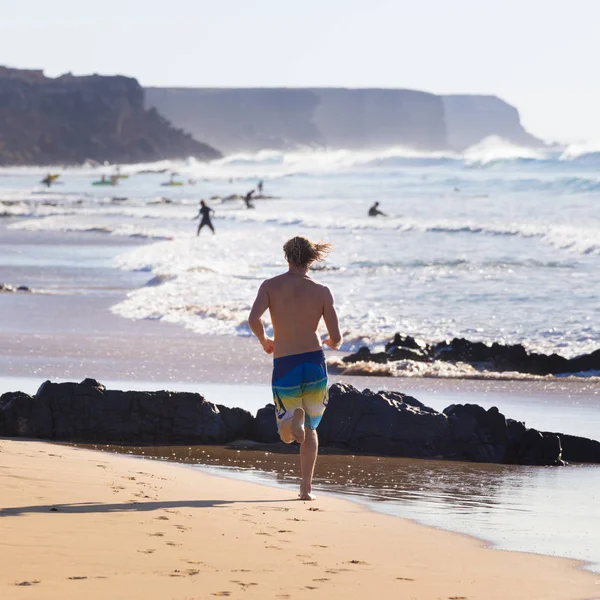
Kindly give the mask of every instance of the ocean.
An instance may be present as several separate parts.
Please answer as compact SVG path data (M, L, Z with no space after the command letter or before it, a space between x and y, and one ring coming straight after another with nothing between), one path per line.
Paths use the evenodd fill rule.
M160 319L205 334L251 335L245 319L261 281L285 269L282 246L286 239L298 234L334 243L334 250L313 275L333 289L345 338L344 351L367 345L377 350L396 332L433 342L460 336L476 341L524 344L529 350L571 357L600 348L600 153L588 148L541 151L514 147L496 139L489 139L461 154L429 154L393 149L382 152L310 151L291 153L264 151L254 155L235 155L208 163L190 161L121 166L124 177L116 187L92 186L92 182L115 171L112 166L71 168L0 168L0 215L20 217L9 221L9 230L70 231L111 236L124 236L149 242L122 251L112 263L119 269L147 274L146 282L111 310L127 319ZM402 361L392 375L479 376L473 369L442 364L424 365ZM197 238L194 220L200 198L214 209L215 236L205 228ZM265 199L256 199L253 211L240 200L223 200L232 194L245 194L263 179ZM62 174L57 185L48 190L39 182L48 171ZM367 211L376 200L388 217L367 217ZM184 186L163 186L172 171ZM167 172L139 174L145 170L163 170Z

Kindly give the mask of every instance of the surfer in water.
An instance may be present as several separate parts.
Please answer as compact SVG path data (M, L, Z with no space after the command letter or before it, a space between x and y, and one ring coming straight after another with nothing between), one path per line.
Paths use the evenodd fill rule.
M372 217L381 216L387 216L387 214L378 209L379 203L380 202L376 201L373 206L371 206L368 212L368 216Z
M201 219L197 231L197 236L199 236L200 231L205 225L209 227L215 235L215 230L211 220L210 213L215 211L207 205L204 200L201 200L200 205L199 213L194 218L194 220L201 217Z
M252 197L255 192L254 188L253 190L249 191L244 197L244 201L246 206L246 208L251 209L256 207L252 204Z

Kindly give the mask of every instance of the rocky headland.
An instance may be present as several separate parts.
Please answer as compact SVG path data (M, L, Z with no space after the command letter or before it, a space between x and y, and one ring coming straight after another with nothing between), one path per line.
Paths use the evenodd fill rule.
M86 161L119 163L148 162L164 159L180 159L192 156L199 160L208 160L220 157L219 152L207 144L196 141L191 135L174 127L155 109L145 109L144 90L135 79L121 76L90 76L76 77L69 74L56 78L45 77L43 71L12 69L0 66L0 165L80 164Z
M0 436L33 438L80 443L128 445L179 445L230 444L238 441L235 447L263 447L271 451L281 451L285 445L278 441L273 404L260 409L255 417L241 408L230 408L210 403L199 393L150 392L107 390L96 380L87 379L79 383L43 383L34 397L18 391L0 396ZM526 427L524 423L507 418L494 407L487 410L473 404L455 404L438 413L411 396L396 392L362 392L350 385L336 384L330 387L328 408L318 430L321 446L335 451L379 455L527 465L562 465L569 461L600 463L600 442L561 433L542 432Z
M527 132L522 125L517 109L495 96L465 95L441 96L421 91L402 89L284 88L213 89L209 88L152 88L146 88L147 106L156 108L174 123L227 153L267 149L290 150L301 148L321 148L359 150L370 149L379 150L399 146L425 151L462 150L490 136L496 136L516 145L542 147L544 143Z
M501 373L512 372L543 376L548 375L563 375L584 373L592 371L600 371L600 349L593 352L569 359L554 353L549 355L527 351L522 344L506 345L495 343L488 345L482 342L472 342L463 338L455 338L450 341L443 341L432 344L398 333L385 346L385 352L371 352L368 347L362 347L357 352L340 359L344 364L368 363L385 364L406 360L427 363L438 361L456 364L461 363L469 365L480 371ZM367 369L361 374L370 374ZM359 374L355 369L354 374Z

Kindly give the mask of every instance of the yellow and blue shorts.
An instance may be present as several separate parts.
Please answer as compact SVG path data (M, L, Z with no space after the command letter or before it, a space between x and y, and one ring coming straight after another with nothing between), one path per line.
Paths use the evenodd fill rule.
M316 351L286 356L274 359L272 383L273 397L276 409L277 429L282 421L291 418L296 409L301 408L305 410L305 426L313 430L317 428L324 413L328 400L327 374L324 351Z

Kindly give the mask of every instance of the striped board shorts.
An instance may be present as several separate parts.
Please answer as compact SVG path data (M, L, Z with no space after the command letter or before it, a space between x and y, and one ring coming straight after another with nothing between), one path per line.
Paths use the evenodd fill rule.
M278 429L282 420L292 418L295 410L301 407L305 412L305 427L312 429L317 428L324 413L328 400L327 374L324 351L321 350L275 358L273 365L272 388Z

